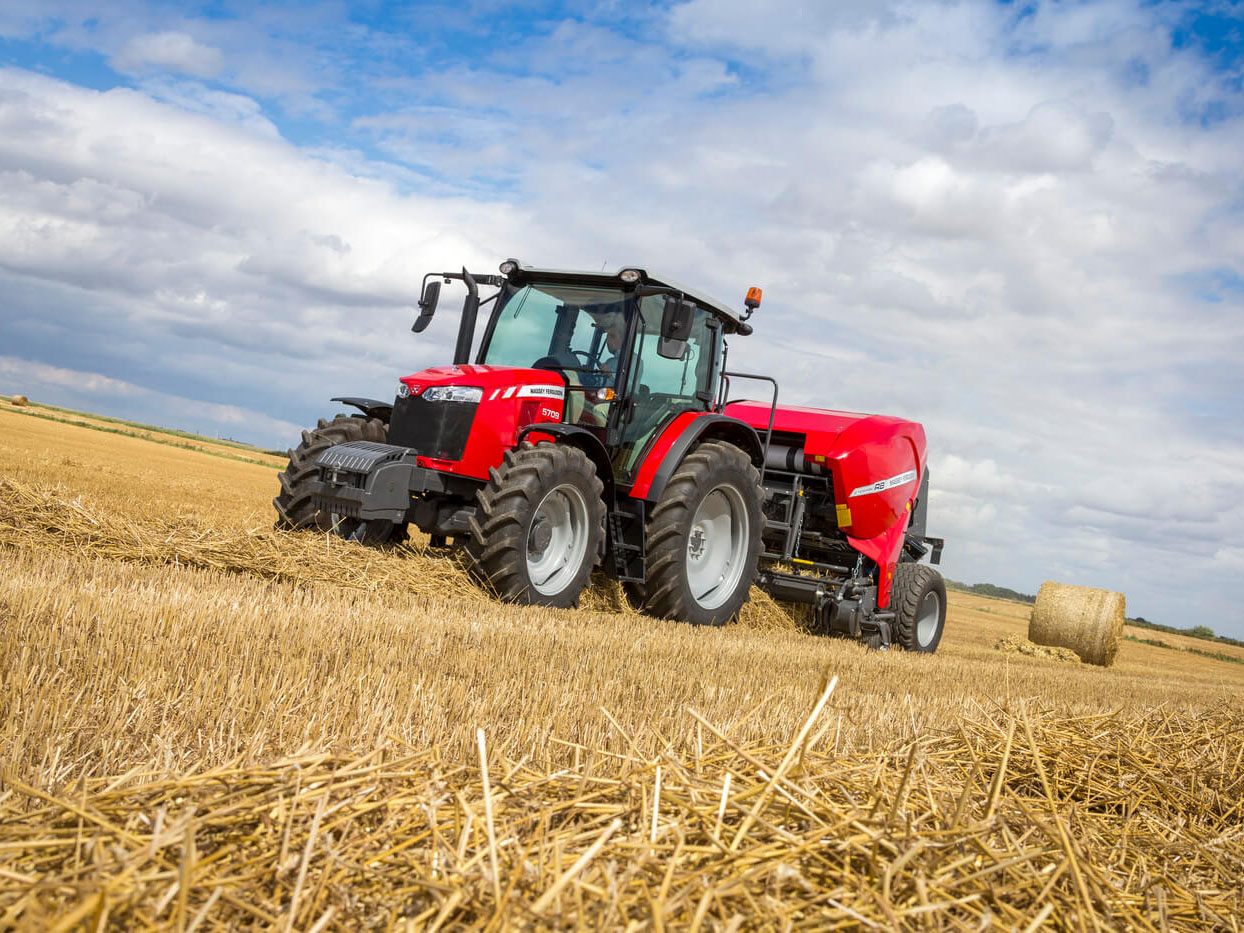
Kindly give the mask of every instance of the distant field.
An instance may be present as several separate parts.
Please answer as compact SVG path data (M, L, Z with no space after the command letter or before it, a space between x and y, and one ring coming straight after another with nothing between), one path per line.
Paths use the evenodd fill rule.
M0 926L71 920L229 928L246 921L347 928L395 923L683 926L722 929L771 925L1020 925L1036 917L1071 925L1230 927L1241 921L1244 666L1176 650L1208 642L1138 630L1173 647L1124 642L1110 670L1000 653L997 640L1027 632L1027 605L952 592L947 633L935 657L879 652L801 632L775 604L760 599L738 624L711 631L644 618L603 582L576 612L498 606L474 588L454 562L411 547L378 553L316 535L270 532L278 459L241 446L144 432L66 412L51 421L0 405L0 754L8 787L0 789ZM798 766L785 756L830 675L839 685L803 734ZM484 729L494 785L482 790L476 728ZM1244 648L1211 647L1244 660Z
M194 450L258 465L283 464L283 457L275 457L273 453L236 441L216 439L178 430L134 423L118 419L70 410L33 401L23 406L14 406L9 397L0 396L0 410L22 415L119 435L134 437L187 450Z

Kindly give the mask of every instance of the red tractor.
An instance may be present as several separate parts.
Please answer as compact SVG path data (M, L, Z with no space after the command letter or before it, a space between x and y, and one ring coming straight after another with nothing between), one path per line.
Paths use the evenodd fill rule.
M722 624L737 614L755 583L781 600L809 605L818 630L923 652L935 651L946 619L943 579L923 558L938 563L943 541L925 536L928 488L925 431L914 421L778 405L778 385L772 378L728 371L728 338L752 333L748 320L760 303L760 289L749 289L743 313L636 267L613 273L537 269L509 259L495 276L444 273L425 276L414 332L423 332L433 319L443 282L462 281L467 290L452 363L401 378L394 401L336 397L360 412L321 422L291 454L275 503L281 528L318 527L363 543L378 544L402 538L411 523L430 536L432 547L461 547L474 574L506 601L557 607L573 606L598 564L617 578L648 613L698 624ZM770 401L731 401L731 386L742 380L761 380L771 388ZM493 304L475 357L470 363L479 308ZM498 289L481 302L480 286Z

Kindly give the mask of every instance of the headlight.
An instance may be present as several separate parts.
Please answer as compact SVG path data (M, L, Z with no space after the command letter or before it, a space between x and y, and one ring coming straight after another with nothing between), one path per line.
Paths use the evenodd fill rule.
M514 273L518 268L518 262L512 259L508 259L500 264L499 270L503 275L508 276Z
M638 282L641 277L641 271L637 269L628 268L622 270L619 274L620 280L626 284L633 284Z
M478 387L456 386L440 386L427 388L422 394L421 398L434 402L440 401L472 403L477 403L482 399L483 389Z

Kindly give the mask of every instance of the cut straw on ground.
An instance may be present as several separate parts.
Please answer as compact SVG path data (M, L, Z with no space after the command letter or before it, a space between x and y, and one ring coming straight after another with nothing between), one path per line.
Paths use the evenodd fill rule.
M241 573L265 579L323 584L366 591L399 591L430 599L489 600L490 595L473 582L455 553L433 551L417 541L383 549L367 548L323 533L275 531L269 528L226 529L183 518L173 521L135 521L98 507L61 487L0 479L0 545L31 548L54 546L87 555L127 561ZM739 621L757 629L794 629L797 624L781 605L755 587ZM637 612L618 583L599 574L579 601L582 609L628 613Z
M445 761L434 751L385 746L351 759L313 754L162 779L102 778L49 794L7 778L0 793L0 927L54 928L59 923L144 927L192 917L202 930L273 924L282 928L387 929L408 920L447 926L503 925L736 929L738 924L799 928L874 926L1027 927L1037 918L1062 927L1092 926L1102 918L1128 928L1238 928L1244 909L1238 882L1244 874L1240 803L1244 776L1221 767L1223 755L1239 757L1244 724L1239 718L1154 716L1125 723L1109 715L1065 719L1025 709L995 710L945 733L914 738L873 755L846 757L802 744L824 706L825 691L797 733L781 744L740 749L711 738L697 757L648 759L588 752L578 766L550 771L488 757L482 737L476 768ZM653 834L644 799L661 768L661 832ZM1103 745L1103 734L1135 737ZM786 766L801 749L798 773Z

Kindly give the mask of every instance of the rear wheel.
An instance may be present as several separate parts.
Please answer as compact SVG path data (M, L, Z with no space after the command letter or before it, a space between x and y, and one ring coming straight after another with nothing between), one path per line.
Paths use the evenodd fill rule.
M591 461L581 450L564 445L542 444L508 452L488 483L478 494L476 514L470 519L470 535L466 548L473 574L506 601L564 608L575 605L603 551L605 510L602 483Z
M721 625L737 615L745 601L756 574L762 528L762 494L758 474L749 457L735 445L712 440L699 446L683 460L653 509L647 527L647 578L642 588L644 610L658 616L707 625Z
M320 419L315 429L303 431L300 446L288 451L289 461L285 470L279 474L280 491L273 501L277 513L276 528L281 529L319 529L366 545L378 545L405 539L406 525L383 520L363 521L320 511L314 504L309 484L318 477L317 457L329 448L346 442L367 441L382 443L387 442L387 425L378 419L338 414L332 421Z
M895 612L894 641L905 650L932 654L937 648L944 630L947 608L945 584L939 572L928 565L900 562L895 571L890 604Z

